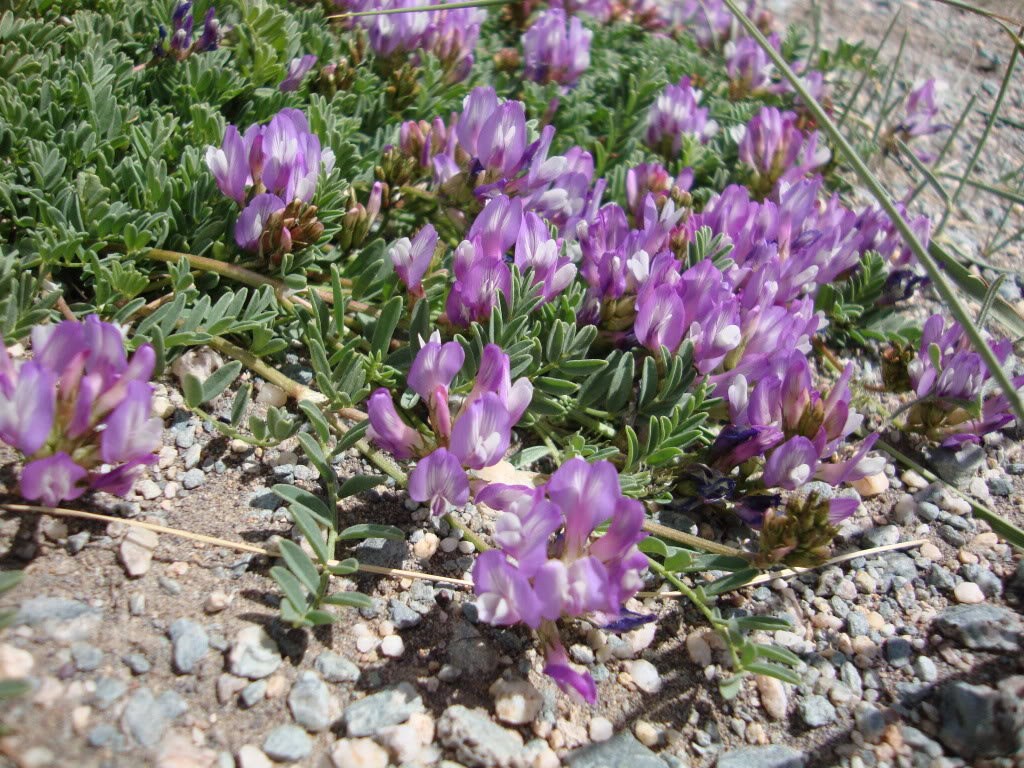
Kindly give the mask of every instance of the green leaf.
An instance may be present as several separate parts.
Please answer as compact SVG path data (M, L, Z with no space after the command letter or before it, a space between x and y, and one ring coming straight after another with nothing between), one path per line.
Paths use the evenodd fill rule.
M28 680L18 679L4 679L0 681L0 700L5 700L24 695L30 690L31 686Z
M704 586L705 593L710 596L716 596L742 587L759 574L755 568L748 568L743 570L737 571L729 575L716 580Z
M328 611L313 609L305 613L305 617L313 626L320 626L332 624L340 618L338 615Z
M321 563L325 563L331 558L319 524L310 511L300 504L293 504L288 511L296 526L314 550Z
M342 484L339 493L339 498L346 498L363 492L383 483L386 479L382 476L376 475L357 475L349 478Z
M239 388L233 400L230 417L230 422L232 426L236 426L240 423L246 409L250 401L251 393L252 388L250 384L246 384Z
M308 607L306 595L300 582L292 572L283 566L275 566L270 569L271 576L281 588L287 600L298 615L303 616Z
M303 549L293 541L282 539L279 545L282 558L292 572L313 596L320 590L320 575L315 565Z
M740 693L742 686L742 676L736 675L719 680L719 692L723 699L728 700L734 699Z
M523 469L532 466L533 464L546 456L550 455L551 449L547 446L541 445L524 448L509 458L509 462L514 467L518 469Z
M327 568L330 573L337 576L346 576L358 571L359 565L358 560L351 557L329 566Z
M307 400L301 400L298 404L299 409L305 413L321 444L327 444L330 438L330 428L326 419L323 414L314 404Z
M354 446L360 439L364 437L369 426L369 420L364 420L348 429L336 442L334 450L335 455L336 455Z
M190 373L185 375L182 381L182 388L185 401L190 408L197 408L203 404L204 400L204 392L203 383L193 374Z
M786 665L795 667L801 664L802 660L795 654L787 649L778 646L758 643L754 645L758 656L772 660Z
M358 592L343 592L329 595L324 598L323 602L328 604L356 608L356 609L373 608L375 604L373 599L369 596Z
M241 362L237 361L232 361L217 369L203 382L202 387L203 402L210 402L222 393L240 373L242 368Z
M324 478L330 477L333 471L320 444L309 434L304 432L299 432L297 437L308 459L317 469Z
M745 665L745 670L750 673L768 676L793 685L800 685L801 679L797 673L790 669L781 665L763 662L753 662Z
M734 619L738 627L744 631L751 631L758 630L771 631L788 630L792 629L792 623L787 619L781 617L767 616L742 616Z
M24 578L24 571L12 571L0 572L0 594L7 592L17 586Z
M405 535L401 529L393 526L378 524L357 524L346 528L338 536L339 540L347 540L373 538L381 538L398 541L404 541Z
M312 493L292 485L282 484L277 484L272 487L273 492L283 499L299 505L311 512L319 525L328 528L332 528L334 516L326 504Z
M399 295L394 297L384 305L375 325L371 342L371 351L383 357L387 355L389 347L403 310L404 304L404 296Z

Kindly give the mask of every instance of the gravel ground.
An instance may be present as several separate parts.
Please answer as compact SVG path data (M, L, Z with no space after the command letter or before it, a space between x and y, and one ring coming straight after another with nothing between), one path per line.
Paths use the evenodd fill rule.
M527 632L476 625L472 596L459 586L361 575L352 585L375 597L374 609L347 612L337 625L312 631L292 630L276 621L278 597L268 558L111 523L5 514L0 520L0 567L25 569L25 582L4 599L19 611L13 627L0 634L0 677L28 677L33 690L8 705L1 719L12 731L0 740L0 764L23 766L136 766L258 768L281 763L309 766L573 766L772 768L803 766L1024 766L1024 565L959 496L891 466L885 475L859 487L865 504L842 528L836 553L905 542L923 542L742 590L727 601L728 609L789 616L795 627L773 638L805 660L800 687L752 678L733 702L720 699L715 681L728 670L723 649L695 612L670 600L650 599L634 608L659 614L662 621L617 638L580 623L570 639L573 659L589 666L599 685L599 705L592 710L572 702L545 678ZM169 381L157 406L168 428L160 461L127 501L95 494L76 506L263 547L290 533L290 523L269 488L280 481L316 489L316 473L286 446L260 453L229 442L189 415ZM344 508L345 523L369 520L397 525L408 534L405 542L366 541L354 552L362 561L462 579L471 566L473 547L386 485ZM1024 523L1024 455L1017 436L1001 435L958 455L934 455L931 462L943 477L1019 524ZM975 40L996 45L978 20L939 6L905 3L904 19L916 30L907 77L975 67ZM827 33L873 38L887 23L878 3L854 3L827 8ZM14 455L0 452L0 501L16 503ZM986 213L973 223L958 215L954 227L968 243L983 242ZM372 472L357 456L345 456L337 468L341 477ZM998 138L997 150L1020 155L1022 136ZM795 1L776 11L791 19L806 18L807 9ZM473 528L488 530L481 511L462 512ZM978 73L982 85L1000 75ZM1020 108L1022 82L1012 96Z

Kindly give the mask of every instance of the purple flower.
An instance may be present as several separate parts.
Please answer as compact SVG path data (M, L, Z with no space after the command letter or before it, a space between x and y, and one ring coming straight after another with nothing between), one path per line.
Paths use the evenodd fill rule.
M413 296L423 296L421 281L432 261L438 240L437 232L432 225L428 224L421 228L412 241L404 237L395 242L389 250L389 256L400 279Z
M297 57L292 59L289 64L286 76L278 86L280 91L285 92L297 90L305 76L317 62L317 56L313 54L306 54L301 57Z
M218 46L221 32L219 23L215 17L214 7L209 7L205 15L202 34L198 40L193 41L194 17L192 11L193 2L180 2L175 6L171 20L172 30L169 41L167 30L161 25L159 29L160 40L153 48L154 58L158 60L171 58L177 61L182 61L194 53L215 50Z
M591 675L587 671L580 672L570 661L564 647L560 641L556 641L546 647L544 673L552 678L563 692L577 695L590 705L595 705L597 698L596 685Z
M450 449L467 468L480 469L496 464L502 459L510 444L512 421L506 405L497 394L488 392L472 402L458 416L452 428Z
M573 281L577 272L576 266L568 255L562 255L562 245L559 240L551 238L547 227L541 218L531 211L524 215L515 247L514 265L523 273L532 270L532 283L542 285L541 294L544 301L549 301L566 289Z
M499 294L509 298L511 290L511 273L507 264L501 259L484 258L477 261L471 261L460 277L458 265L455 270L457 274L446 301L446 312L449 320L456 325L467 326L473 321L479 322L487 319L498 302Z
M527 377L521 377L512 384L510 374L510 358L498 345L489 344L484 347L479 368L473 388L466 400L466 407L488 392L496 395L509 413L512 424L517 423L532 400L533 386Z
M773 107L763 107L749 122L739 145L739 158L756 172L768 188L778 180L794 182L826 164L832 155L826 146L819 146L820 136L816 131L806 136L796 124L798 116L791 112L781 112Z
M597 525L611 517L621 492L617 473L610 462L602 461L590 464L577 456L563 463L551 477L547 484L548 495L559 506L565 519L565 548L568 553L577 553L583 549L590 535Z
M400 459L410 458L422 449L424 443L418 432L404 422L396 411L390 394L387 389L379 388L370 397L367 406L367 413L370 424L367 434L371 440Z
M473 571L474 592L479 597L476 603L479 620L496 626L506 626L522 623L534 628L540 625L540 603L526 576L509 563L505 555L499 550L488 550L478 555Z
M575 17L567 20L565 12L558 8L552 8L540 13L523 36L523 46L525 69L525 77L540 83L554 82L566 86L574 84L590 64L590 45L593 33L585 29L579 19Z
M249 167L248 151L236 127L230 124L227 129L220 149L210 146L206 149L206 161L222 193L233 199L240 205L244 204L246 188L252 183Z
M735 98L760 93L777 91L782 89L773 85L774 67L767 54L753 38L743 37L737 41L729 43L726 48L727 69L730 79L730 94ZM780 51L780 43L778 35L774 33L768 38L775 51Z
M444 448L439 448L419 461L409 476L408 487L410 498L420 502L430 502L432 513L437 516L444 515L449 505L462 506L469 500L469 485L467 475L458 458Z
M80 466L64 451L47 457L28 462L23 469L20 481L21 493L26 499L35 500L46 506L57 506L61 501L72 500L82 495L89 487L82 482L88 477L88 472Z
M101 456L104 462L111 463L130 461L138 456L154 453L160 446L160 435L162 428L162 421L158 418L150 416L152 408L152 386L141 381L132 381L127 384L127 390L124 398L106 419L106 429L101 433L100 440Z
M656 100L649 113L646 134L646 144L669 158L676 158L681 150L683 135L690 135L702 142L706 141L717 131L717 123L708 119L708 109L698 106L701 92L691 87L689 78L684 77L675 85L668 85Z
M664 167L657 163L644 163L629 169L626 175L626 195L630 212L637 221L642 218L644 205L649 195L653 195L655 204L659 206L675 193L689 191L693 183L694 173L692 169L686 168L674 179Z
M522 201L515 199L511 199L502 194L488 200L481 211L474 220L467 235L467 239L477 245L477 251L473 258L481 256L493 259L500 259L516 243L524 222ZM463 267L464 263L456 262L456 268Z
M242 249L250 251L258 251L262 249L261 241L271 216L284 210L286 206L283 200L275 195L268 193L264 193L254 197L239 215L235 227L235 240Z
M912 138L930 135L949 129L949 125L938 122L939 107L936 101L936 79L929 79L910 92L907 99L904 118L892 129L904 142L909 142ZM914 152L922 162L928 163L935 159L934 154L919 149Z
M461 369L465 358L465 353L461 345L456 342L441 343L439 334L436 330L427 342L421 346L408 373L408 385L425 401L429 401L439 388L447 392L452 380Z
M520 169L520 162L526 149L527 136L524 105L518 101L506 101L490 114L481 127L478 141L476 159L483 169L502 178L510 178Z
M0 339L0 439L27 455L36 454L49 438L54 423L56 404L55 386L58 376L35 360L24 363L16 373Z
M795 490L813 478L819 462L819 450L807 437L795 436L775 448L769 456L764 469L764 485L768 488L779 487L789 490Z

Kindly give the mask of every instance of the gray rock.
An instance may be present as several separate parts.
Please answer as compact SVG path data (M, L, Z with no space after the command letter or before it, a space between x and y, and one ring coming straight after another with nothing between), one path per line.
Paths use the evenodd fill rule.
M326 650L318 655L314 664L315 670L326 680L333 683L354 682L358 681L361 673L358 666L344 657Z
M137 743L144 747L150 748L156 746L162 738L168 724L168 719L160 702L148 687L141 687L127 701L122 717L122 727Z
M91 534L87 531L81 531L81 532L68 536L66 544L68 552L73 555L77 554L90 542Z
M1014 722L1013 711L1016 702L1018 715L1021 702L1003 701L1004 695L1009 699L1022 693L1011 686L1002 691L985 686L971 685L959 680L943 686L938 694L939 726L938 737L946 747L967 760L1011 754L1016 750L1024 736L1024 721Z
M847 632L852 638L869 635L870 627L866 616L859 611L851 610L846 617Z
M409 552L409 546L407 542L380 538L368 538L356 545L354 554L360 562L383 567L400 568Z
M241 692L239 696L241 704L246 709L253 707L265 698L268 683L264 680L257 680L247 685Z
M611 768L619 766L630 766L630 768L665 768L665 763L654 753L638 741L629 730L623 730L604 742L596 742L570 752L565 759L565 763L572 768Z
M172 690L162 692L157 699L157 704L165 718L170 721L175 719L188 711L189 705L180 694Z
M27 600L20 605L19 610L14 619L14 624L31 626L40 630L50 638L63 642L86 641L95 635L100 625L102 617L101 611L79 601L53 597L38 597Z
M881 739L886 726L886 720L884 714L878 709L869 705L862 705L855 711L855 721L857 730L868 743L878 743Z
M963 486L967 485L978 468L982 466L985 460L985 452L982 447L971 443L966 443L956 450L938 447L925 450L926 459L938 476L952 485Z
M978 585L985 596L992 597L998 597L1002 595L1003 589L1002 581L990 570L978 564L965 564L960 569L960 574L965 580L970 581Z
M422 619L421 615L399 600L392 598L388 603L390 619L393 625L398 629L405 629L413 627L421 623Z
M877 528L873 528L865 532L862 537L865 544L870 547L875 547L888 545L898 543L900 536L900 529L894 525L887 525Z
M209 649L209 640L206 630L200 625L188 619L180 618L172 623L169 629L169 633L172 643L173 664L178 673L189 674L193 672L197 663L205 656Z
M720 755L716 764L717 768L803 768L806 764L806 757L805 753L790 747L782 745L771 745L765 746L749 747L731 751Z
M942 512L936 504L928 501L920 501L916 507L916 513L919 518L925 522L932 522L939 518Z
M401 683L397 687L387 689L350 704L341 716L346 728L346 734L351 737L372 736L385 727L405 723L412 714L424 711L422 700L411 685L407 683Z
M122 658L123 661L135 675L140 675L148 673L151 669L151 665L148 659L140 653L131 653Z
M270 489L259 489L251 493L247 501L248 505L257 509L261 509L269 511L273 511L281 505L281 498Z
M894 667L900 668L910 664L913 649L910 642L904 638L894 637L887 640L884 646L884 650L887 661Z
M987 485L990 493L995 496L1007 497L1011 495L1014 489L1013 484L1006 476L998 476L987 479Z
M120 679L105 676L100 678L96 682L96 687L94 693L94 704L98 710L105 710L124 695L127 689L126 683Z
M247 626L239 632L232 646L229 658L230 662L230 671L237 676L252 679L266 678L280 667L282 660L276 643L260 626Z
M938 678L938 670L934 662L928 656L919 656L914 663L914 671L917 677L921 680L928 683L935 682Z
M526 757L523 741L519 734L501 727L494 723L485 711L478 709L470 709L462 705L455 705L447 708L438 720L437 727L438 738L444 746L454 751L458 760L470 768L526 768Z
M948 608L938 615L933 623L936 630L941 634L959 645L974 650L999 651L1016 651L1024 637L1024 624L1016 613L1004 607L984 603L973 605L958 605Z
M96 726L89 731L87 735L87 740L90 746L97 748L110 748L116 751L124 750L125 744L124 736L113 724L105 723Z
M472 624L466 621L459 621L454 628L453 637L448 646L447 657L449 665L461 675L480 677L491 675L498 667L498 653Z
M813 695L805 698L801 701L798 707L803 723L812 728L820 727L833 723L837 715L834 707L825 697L818 695Z
M313 732L324 731L330 723L329 706L329 696L327 688L323 681L313 672L305 671L300 673L288 696L288 704L294 718L298 724Z
M303 729L293 725L283 725L272 730L265 739L262 746L263 751L272 759L283 762L295 762L303 759L311 753L313 745L311 739Z
M98 648L86 643L75 643L71 649L72 657L78 670L85 672L96 670L102 662L103 656L103 652Z
M1007 584L1007 589L1010 594L1017 598L1018 601L1024 601L1024 559L1018 561L1016 572Z
M201 469L194 468L187 471L182 475L181 480L182 487L186 490L191 490L197 488L205 482L205 475Z

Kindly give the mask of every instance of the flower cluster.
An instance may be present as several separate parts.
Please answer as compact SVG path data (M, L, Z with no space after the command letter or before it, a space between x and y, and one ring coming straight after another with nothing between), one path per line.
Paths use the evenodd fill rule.
M533 386L525 377L511 382L509 357L497 345L485 346L473 388L464 398L451 397L450 389L465 360L464 349L456 342L442 343L436 331L419 350L408 375L408 385L426 406L432 434L429 440L402 420L387 389L378 389L371 396L367 408L370 425L368 433L370 439L399 458L421 457L409 477L409 496L418 501L429 502L435 514L442 515L450 504L458 506L466 503L469 495L468 470L480 470L498 463L509 447L512 429L522 416L532 399Z
M215 9L212 5L207 9L204 19L202 33L198 39L193 39L194 17L192 11L193 2L179 2L172 13L172 31L168 39L168 31L162 24L159 28L159 42L154 45L154 60L167 60L182 61L195 53L215 50L218 46L222 32L219 22L215 17Z
M374 15L360 17L357 22L368 32L371 49L380 58L402 58L423 51L430 52L440 60L451 82L457 82L467 77L472 67L481 25L487 14L479 8L461 8ZM425 3L418 0L343 0L339 4L353 12L420 7L441 4L435 0Z
M564 233L571 233L576 224L591 215L600 201L605 182L600 179L591 190L594 168L592 155L575 146L559 156L548 155L556 130L548 124L534 141L529 141L524 104L518 101L500 102L493 87L484 86L473 89L464 101L462 112L452 117L447 124L436 118L433 123L404 123L399 142L403 153L417 160L422 167L431 169L435 186L455 203L447 212L454 220L465 219L466 197L483 201L502 195L520 200L524 211L532 211Z
M21 495L49 506L77 498L90 488L125 495L143 466L155 462L163 426L160 419L151 417L152 386L148 382L156 362L153 348L143 344L128 361L121 330L91 314L83 323L67 320L53 326L36 326L32 331L33 358L15 365L0 339L0 438L23 454L27 460L21 476Z
M966 442L979 442L984 434L1003 428L1015 420L1005 394L991 392L988 386L990 374L981 356L974 351L962 327L952 320L947 328L943 316L935 314L925 323L919 345L918 357L907 365L910 383L918 399L908 413L906 428L940 441L943 447L954 447ZM1002 365L1012 353L1012 343L1007 339L989 340L989 346ZM1024 387L1024 375L1013 379L1014 387Z
M283 109L266 125L251 125L242 136L234 125L228 125L220 148L207 147L206 161L221 191L243 207L235 226L235 241L242 248L265 256L277 255L315 243L324 229L316 217L316 208L311 205L320 171L329 174L335 165L332 149L322 149L318 137L310 131L306 116L298 109Z
M688 135L702 142L707 141L717 130L717 122L708 119L708 109L699 107L701 92L691 86L690 79L684 76L676 85L669 84L654 102L649 113L645 138L647 144L667 158L674 158L678 156L682 145L684 135Z
M775 67L764 50L753 38L743 37L727 45L725 51L727 59L726 69L730 79L729 88L730 95L734 98L742 98L747 96L785 91L785 87L775 81ZM780 41L778 35L774 33L767 39L776 51L780 51Z
M593 33L585 29L577 16L567 19L564 11L558 8L552 8L540 13L523 36L523 48L526 78L541 83L556 83L566 86L573 85L590 64L590 46Z
M521 623L538 630L546 656L545 670L564 691L574 691L591 704L596 700L596 687L591 675L570 665L556 622L560 619L586 616L600 625L618 629L644 619L626 611L623 604L642 587L647 561L636 545L643 537L644 508L638 501L622 496L616 469L609 461L599 461L591 465L578 457L565 462L540 488L491 484L476 494L476 501L498 511L494 539L499 548L481 553L472 572L479 620L503 627ZM611 524L602 535L594 537L598 527L607 522Z
M767 192L777 181L795 182L825 165L832 155L826 146L822 145L820 136L816 131L806 134L797 126L798 116L792 112L781 112L773 107L763 107L749 122L739 145L739 159L753 169L756 177L752 186L756 189Z

